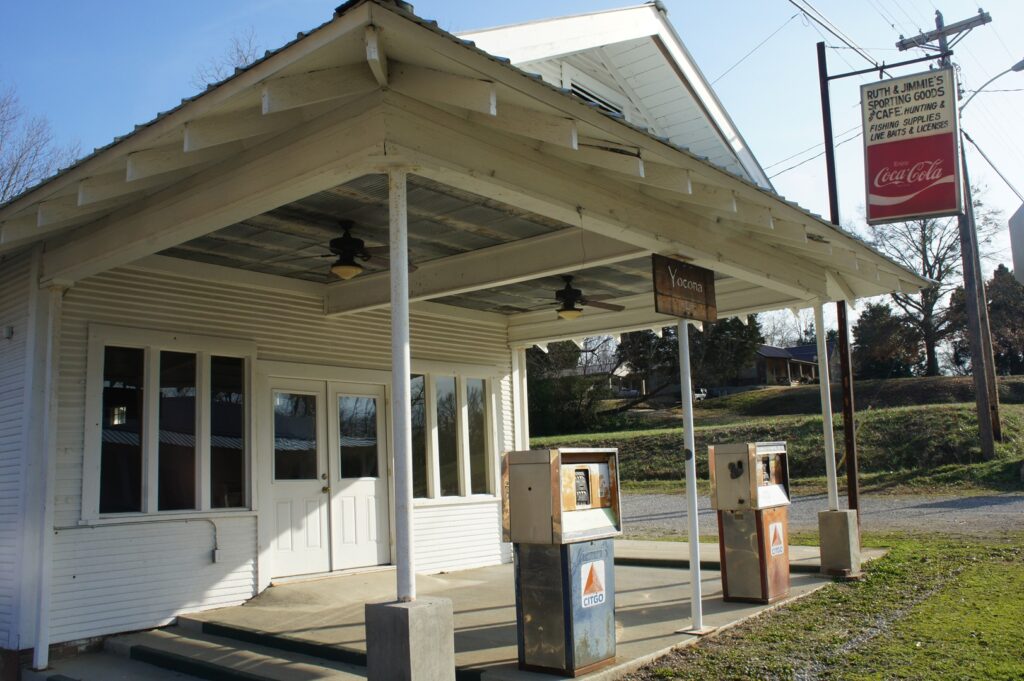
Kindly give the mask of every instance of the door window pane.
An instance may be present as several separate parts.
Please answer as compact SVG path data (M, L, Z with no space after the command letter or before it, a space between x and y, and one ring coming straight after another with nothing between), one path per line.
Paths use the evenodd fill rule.
M244 411L245 407L244 374L245 364L244 359L212 356L211 361L210 389L211 393L210 434L210 502L212 508L232 508L245 506L245 491L244 487L246 442Z
M104 351L100 498L100 513L141 512L143 408L145 351L137 348L106 347Z
M172 510L195 509L196 502L196 355L191 353L160 352L160 361L158 480L158 510Z
M458 404L456 394L456 382L454 377L437 377L435 381L436 391L438 446L438 457L441 491L441 496L455 496L459 494L458 448Z
M345 478L378 477L377 401L374 397L340 396L339 404L340 477Z
M317 460L317 430L316 399L315 395L306 395L281 392L274 394L274 475L277 480L316 479L318 471Z
M427 478L426 411L425 396L426 377L420 375L412 375L411 380L412 463L413 471L413 496L417 498L427 497L428 493Z
M485 494L490 492L488 481L487 460L486 394L486 384L484 379L471 378L466 380L469 441L468 443L470 470L470 494Z

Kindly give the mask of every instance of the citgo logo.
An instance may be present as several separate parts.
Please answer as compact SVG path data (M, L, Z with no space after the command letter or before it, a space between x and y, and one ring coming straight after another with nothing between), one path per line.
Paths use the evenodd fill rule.
M605 564L603 560L599 560L584 564L581 571L582 591L582 607L587 608L602 604L606 601L605 580Z

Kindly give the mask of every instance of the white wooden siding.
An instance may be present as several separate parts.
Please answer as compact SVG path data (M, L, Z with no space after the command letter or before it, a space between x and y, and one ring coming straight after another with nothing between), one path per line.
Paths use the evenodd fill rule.
M158 522L61 530L55 536L51 626L53 643L162 625L169 622L178 614L208 608L239 604L254 595L257 542L255 516L206 521L198 519L180 522ZM212 563L215 536L220 553L218 563Z
M217 564L211 563L210 525L204 521L181 523L145 523L80 529L87 341L89 324L106 324L255 341L259 359L386 370L390 368L390 319L386 310L339 318L325 318L320 297L205 281L128 267L88 278L69 290L64 300L55 525L59 528L54 552L53 643L118 631L158 626L178 612L221 606L250 598L256 591L257 519L222 522L221 550L229 540L233 557ZM508 561L508 550L500 544L500 504L492 500L448 509L418 509L415 517L425 536L417 539L424 570L452 569ZM412 358L495 366L507 377L511 363L505 325L445 318L413 311L411 318ZM506 377L501 384L501 445L504 450L511 446L510 384Z
M500 544L501 526L501 506L499 500L488 500L481 503L456 502L449 504L432 503L416 506L414 513L415 559L417 573L431 573L485 566L508 561L507 550Z
M0 329L9 326L13 327L13 337L5 340L0 334L0 647L15 647L18 628L13 621L15 614L14 600L19 594L18 576L23 553L19 543L22 530L23 482L23 411L28 327L29 255L21 255L0 263Z

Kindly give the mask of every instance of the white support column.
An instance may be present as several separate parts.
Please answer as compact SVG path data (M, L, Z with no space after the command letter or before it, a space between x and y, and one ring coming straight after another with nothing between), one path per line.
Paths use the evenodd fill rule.
M50 639L50 619L54 510L54 492L56 472L59 371L62 300L65 289L59 286L49 290L46 343L45 395L42 446L39 455L43 462L41 469L46 476L41 499L41 523L38 541L38 590L36 602L36 628L32 666L36 671L48 668Z
M836 473L835 450L830 390L828 359L826 337L827 335L824 322L824 306L821 302L814 306L820 395L823 423L823 428L826 462L827 485L829 509L834 511L839 509L837 478Z
M690 632L703 632L702 612L702 598L700 556L700 541L698 515L698 503L696 479L696 459L693 414L693 403L688 330L689 321L680 318L677 329L678 339L684 438L684 446L689 553L689 572L691 588L691 603L692 623Z
M516 450L521 451L530 449L527 377L526 348L514 348L512 355L512 378L514 433L514 446Z
M413 519L411 381L408 276L408 225L406 172L401 169L389 170L389 212L392 349L392 392L395 495L396 558L397 568L397 599L405 603L416 599L414 554Z

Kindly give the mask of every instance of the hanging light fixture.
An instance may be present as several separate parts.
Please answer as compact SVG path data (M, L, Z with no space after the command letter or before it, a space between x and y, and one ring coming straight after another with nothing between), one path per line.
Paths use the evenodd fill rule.
M347 220L339 222L344 230L342 236L331 240L329 250L339 257L331 267L331 272L343 280L349 280L363 272L364 268L356 262L357 258L365 262L370 259L370 255L366 248L363 240L352 236L350 232L353 223Z
M557 310L557 315L560 319L569 320L577 319L583 314L583 310L573 306L564 306Z
M344 254L331 266L331 272L343 280L349 280L363 272L364 268L353 260L355 259L349 254Z

